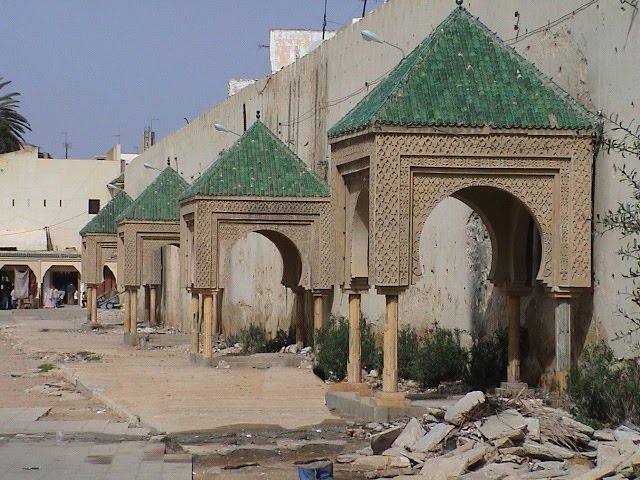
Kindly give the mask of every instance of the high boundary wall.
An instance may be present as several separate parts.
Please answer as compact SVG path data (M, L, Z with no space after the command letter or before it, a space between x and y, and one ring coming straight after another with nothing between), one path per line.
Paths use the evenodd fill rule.
M247 125L254 121L256 109L261 111L263 121L313 169L324 177L330 157L326 136L326 130L344 115L401 59L398 50L362 40L359 30L370 29L409 52L423 39L456 7L452 0L390 0L356 24L348 26L307 56L229 97L182 128L165 137L127 166L127 191L135 198L154 178L153 171L142 168L145 162L160 167L178 157L178 170L190 183L237 137L214 130L213 123L224 123L230 130L243 131L245 110ZM631 2L572 0L471 0L464 6L506 41L515 37L514 24L518 23L519 40L514 48L592 110L619 115L624 122L640 117L639 104L640 57L636 46L640 44L640 18ZM437 320L442 326L456 326L469 330L489 330L499 323L505 306L500 294L484 281L476 264L490 253L486 242L469 242L467 237L480 228L470 223L471 210L451 199L441 202L425 226L421 243L421 254L427 275L400 298L400 320L420 325ZM630 287L622 275L630 266L622 263L616 253L621 243L615 234L593 235L593 300L588 294L577 301L574 318L580 338L612 338L628 324L614 312L623 300L617 293ZM239 257L249 261L234 261L233 283L228 285L224 299L245 299L242 292L250 281L259 289L279 284L267 240L254 236L238 243ZM595 163L594 213L601 216L628 195L612 166L626 162L618 155L601 151ZM524 301L522 324L529 327L531 345L535 343L542 352L552 343L552 310L539 291ZM372 293L363 298L363 314L377 324L384 315L384 298ZM346 314L346 297L338 289L333 296L333 313ZM617 354L626 354L637 338L611 342ZM274 305L272 311L286 312L287 305ZM272 295L273 303L281 302L284 295Z

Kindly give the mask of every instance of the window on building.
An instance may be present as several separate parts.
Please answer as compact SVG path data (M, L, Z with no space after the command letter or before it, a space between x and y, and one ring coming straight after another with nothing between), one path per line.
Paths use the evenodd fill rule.
M43 201L43 206L46 207L47 206L47 202L45 198Z
M100 200L98 199L89 199L88 204L88 213L91 214L97 214L100 208Z
M12 207L15 207L15 199L12 199Z
M62 200L59 200L59 206L62 207Z

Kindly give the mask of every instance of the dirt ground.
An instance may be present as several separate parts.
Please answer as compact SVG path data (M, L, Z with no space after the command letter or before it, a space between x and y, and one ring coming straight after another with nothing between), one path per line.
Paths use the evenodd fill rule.
M121 420L117 415L96 401L88 399L62 378L55 368L49 371L37 368L48 363L38 356L30 356L20 352L7 338L0 333L0 394L0 408L51 407L46 419L71 420L87 419L112 420Z

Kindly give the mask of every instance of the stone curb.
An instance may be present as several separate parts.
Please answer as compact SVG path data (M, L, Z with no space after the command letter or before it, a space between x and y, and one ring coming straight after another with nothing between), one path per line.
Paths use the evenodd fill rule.
M57 368L64 379L73 385L82 393L88 397L93 399L101 403L119 415L127 419L128 424L138 427L142 427L150 429L153 433L157 431L157 429L151 425L141 421L140 417L132 413L126 408L96 389L87 387L75 374L66 367L62 365L57 365Z

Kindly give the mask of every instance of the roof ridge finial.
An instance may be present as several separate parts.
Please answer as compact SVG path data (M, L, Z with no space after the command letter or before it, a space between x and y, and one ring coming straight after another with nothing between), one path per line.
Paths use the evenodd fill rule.
M463 0L456 0L456 5L460 8L462 8L463 2Z
M259 120L260 120L260 116L261 116L260 110L257 110L256 113L256 119Z

